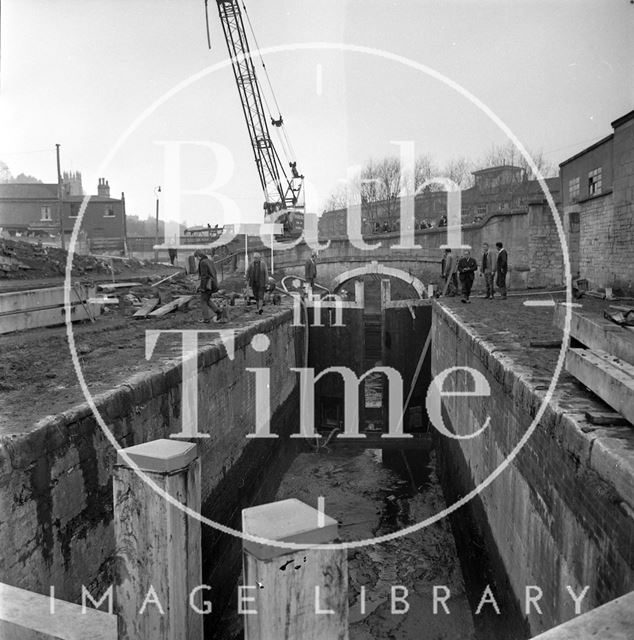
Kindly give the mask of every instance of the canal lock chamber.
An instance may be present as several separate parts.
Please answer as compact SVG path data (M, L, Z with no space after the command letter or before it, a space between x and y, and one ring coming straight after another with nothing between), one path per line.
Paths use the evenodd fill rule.
M238 523L242 508L292 497L315 507L321 498L326 513L337 520L342 542L368 541L348 551L349 639L389 638L418 639L424 629L426 638L520 639L530 637L487 525L487 516L477 498L452 514L405 536L397 533L435 515L470 490L470 474L462 453L437 434L427 418L425 400L432 377L432 300L419 298L409 283L373 275L356 284L355 295L337 309L336 304L306 304L295 329L297 366L313 367L316 377L331 367L346 367L358 377L358 428L364 439L345 438L345 386L342 376L332 371L317 380L314 387L315 427L321 438L289 438L299 423L300 394L298 388L272 416L272 429L284 436L274 441L252 441L203 508L218 521ZM215 640L242 639L242 619L235 606L241 568L241 541L205 527L203 534L203 574L208 584L217 585L213 614L206 617L206 637ZM403 432L413 438L382 438L389 428L390 394L386 376L371 369L384 366L397 370L403 382ZM487 585L493 590L500 615L489 604L475 614ZM392 537L378 544L371 540Z

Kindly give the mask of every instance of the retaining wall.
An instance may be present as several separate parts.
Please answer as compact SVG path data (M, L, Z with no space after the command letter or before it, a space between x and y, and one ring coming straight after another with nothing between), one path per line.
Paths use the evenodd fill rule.
M87 403L55 416L48 416L30 430L2 436L0 450L0 581L46 595L53 584L57 598L72 602L80 599L83 584L99 597L111 582L114 545L112 518L112 470L116 452L98 426ZM254 374L244 371L248 367L269 367L271 372L271 406L273 431L284 432L297 429L296 374L289 370L303 353L302 334L291 327L292 313L286 308L275 316L254 322L235 333L235 358L230 360L219 338L199 350L198 395L199 431L209 433L212 437L199 440L201 453L203 513L225 524L235 524L235 512L255 496L265 495L266 482L262 482L262 466L277 462L283 448L271 445L279 441L248 441L245 436L254 432L255 400ZM155 370L137 375L108 392L95 397L96 404L120 446L130 446L181 431L181 365L179 351L158 344ZM222 561L215 551L218 539L208 535L205 579ZM255 352L249 342L255 333L265 333L271 340L270 348L263 353ZM230 484L239 495L229 512L218 497Z
M583 410L601 410L599 403L588 395L581 397L578 385L565 372L559 380L553 404L546 410L537 427L517 456L488 487L462 507L467 515L461 520L475 523L466 536L471 547L487 557L483 563L491 569L486 579L500 602L510 595L511 605L524 616L527 630L535 634L574 617L574 604L565 587L570 586L577 595L588 585L582 613L634 589L634 435L630 427L595 428L585 423ZM442 403L445 423L453 433L467 434L491 416L492 423L478 438L457 440L439 435L437 440L442 478L448 501L453 503L483 481L501 464L529 427L545 395L550 379L534 374L526 348L507 337L494 336L495 329L468 327L454 314L435 301L432 330L432 371L434 375L451 366L468 366L481 372L490 384L491 397L444 397ZM525 588L536 584L543 592L541 616L534 610L525 617ZM446 380L445 391L450 389L450 379Z
M488 242L493 249L497 241L502 241L509 253L509 269L508 284L513 288L523 289L531 287L560 286L563 282L563 271L562 250L559 244L556 226L549 208L545 203L535 202L526 211L495 214L478 224L464 225L461 242L472 247L472 256L480 263L483 242ZM346 236L330 238L330 247L319 251L318 262L318 281L328 286L336 276L345 271L361 266L374 260L405 271L421 279L425 283L440 283L440 268L443 252L440 246L448 242L447 228L432 228L415 232L415 243L420 245L420 249L398 249L394 247L400 243L399 233L364 236L364 241L369 245L381 245L371 249L363 249L351 244ZM303 275L304 263L312 250L303 243L295 248L275 254L276 269L283 269L287 272ZM478 277L475 282L476 290L483 284ZM454 249L455 254L460 256L460 250Z

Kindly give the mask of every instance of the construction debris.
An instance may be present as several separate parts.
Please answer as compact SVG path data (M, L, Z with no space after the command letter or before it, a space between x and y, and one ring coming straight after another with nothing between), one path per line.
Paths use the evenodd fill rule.
M145 300L140 308L135 312L133 317L142 318L146 317L156 308L159 303L159 298L150 298L152 299Z
M149 316L154 317L160 317L178 309L184 308L194 297L194 295L189 295L187 296L180 296L171 302L162 306L154 311L148 314Z
M0 238L0 279L27 279L65 275L68 255L67 251L54 247L45 246L6 238ZM92 255L82 255L73 253L72 275L77 276L100 274L119 274L126 271L137 270L151 263L133 258L123 258Z

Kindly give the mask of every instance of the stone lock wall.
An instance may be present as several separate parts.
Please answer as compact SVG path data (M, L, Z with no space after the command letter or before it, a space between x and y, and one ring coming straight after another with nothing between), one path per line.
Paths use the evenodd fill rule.
M88 405L82 404L59 415L46 417L27 432L3 436L0 449L0 581L47 595L52 584L57 597L69 601L78 601L83 584L97 597L111 584L114 543L112 520L112 471L116 453L97 424ZM273 317L255 322L235 334L235 359L230 360L219 339L199 350L199 380L198 389L199 431L211 433L211 438L198 440L201 452L203 511L206 515L231 518L231 514L216 514L213 496L218 486L241 464L241 485L254 484L253 473L258 464L242 463L248 441L245 436L254 432L255 400L254 374L245 372L246 367L269 367L271 372L271 395L272 429L279 431L294 429L296 425L287 408L297 386L296 374L289 369L302 357L301 336L291 324L293 314L287 309ZM161 337L153 361L159 364L154 370L136 375L110 391L95 397L97 406L120 446L129 446L179 432L181 415L181 364L179 355L161 345ZM263 353L255 352L249 344L255 333L265 333L271 341L271 347ZM261 481L261 469L256 469L255 485ZM256 446L256 455L274 455L272 451L261 452Z
M570 586L578 596L586 586L590 586L582 605L582 613L634 589L634 469L629 453L634 446L634 435L629 428L586 429L582 410L601 410L598 402L587 397L571 401L578 388L570 376L563 374L558 382L557 393L525 445L494 481L463 507L474 527L465 538L479 555L486 554L487 579L500 602L510 595L516 610L520 611L532 636L574 617L574 604L565 587ZM443 482L449 503L456 501L484 481L505 459L526 432L542 402L550 379L536 377L526 356L526 348L510 339L484 335L480 326L478 335L440 304L434 303L432 334L432 375L452 366L468 366L481 372L492 387L490 397L444 397L442 402L445 424L453 433L468 434L491 416L491 425L475 439L457 440L439 435L437 441ZM541 616L533 608L526 618L524 602L526 586L535 585L542 589ZM444 390L451 390L451 378L446 379Z

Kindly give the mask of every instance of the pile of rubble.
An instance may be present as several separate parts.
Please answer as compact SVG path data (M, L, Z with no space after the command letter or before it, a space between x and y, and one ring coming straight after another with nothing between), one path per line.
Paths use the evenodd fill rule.
M0 238L0 278L15 279L31 279L64 275L68 256L67 252L59 248L52 247L4 238ZM109 258L93 255L85 255L73 254L73 262L72 275L77 276L96 274L118 274L126 271L138 269L150 263L132 258Z

